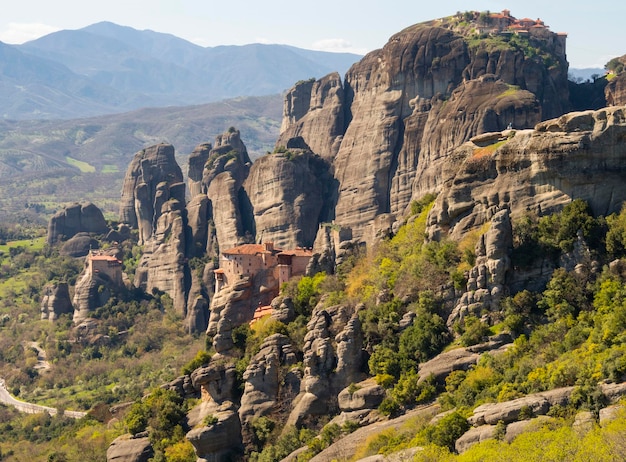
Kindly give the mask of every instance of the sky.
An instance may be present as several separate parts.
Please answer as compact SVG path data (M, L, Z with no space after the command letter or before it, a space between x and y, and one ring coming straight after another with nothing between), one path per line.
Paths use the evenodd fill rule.
M27 0L8 1L4 0L0 20L0 41L13 44L22 43L61 29L78 29L102 21L110 21L120 25L172 34L202 46L241 45L252 43L286 44L309 49L363 54L383 46L391 35L413 24L470 10L498 12L508 8L516 18L541 18L552 31L568 33L567 56L571 68L601 68L612 58L626 54L626 28L623 24L626 13L626 2L613 0L507 0L444 1L430 0L317 0L313 3L279 0L216 1L212 0Z

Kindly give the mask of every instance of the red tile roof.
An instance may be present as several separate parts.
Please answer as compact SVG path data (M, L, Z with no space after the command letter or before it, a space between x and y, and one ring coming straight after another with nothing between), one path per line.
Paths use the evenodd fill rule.
M308 249L299 248L295 249L289 250L284 250L279 253L282 255L303 256L307 256L309 257L313 255L313 254L312 250Z
M243 244L224 251L223 254L226 255L253 255L263 253L270 253L272 252L267 250L263 244ZM279 251L279 248L274 250Z
M93 261L106 261L122 263L115 256L105 255L90 255L89 258Z

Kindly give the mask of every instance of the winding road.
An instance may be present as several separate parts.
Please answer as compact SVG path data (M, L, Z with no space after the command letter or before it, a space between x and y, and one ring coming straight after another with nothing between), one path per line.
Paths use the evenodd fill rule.
M56 415L59 411L55 408L29 403L14 398L6 389L5 380L0 377L0 403L2 403L13 407L18 411L31 414L47 412L51 415ZM26 346L33 348L37 351L38 357L38 363L35 367L36 369L45 370L50 369L50 365L46 359L45 351L35 342L28 342ZM71 411L65 410L64 415L71 418L78 419L83 417L88 413L79 411Z

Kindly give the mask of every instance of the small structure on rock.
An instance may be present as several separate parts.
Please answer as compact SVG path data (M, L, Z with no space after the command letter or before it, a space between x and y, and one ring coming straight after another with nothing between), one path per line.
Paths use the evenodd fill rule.
M102 252L92 250L88 257L88 271L91 276L98 275L106 275L117 287L121 287L123 283L122 280L122 262L114 255L109 255Z
M312 250L299 248L291 250L283 250L275 248L272 242L268 242L261 244L245 244L237 246L223 252L220 261L220 268L215 271L216 285L216 291L245 277L252 277L263 271L270 271L278 282L277 292L278 288L292 277L304 275L308 264L312 256Z

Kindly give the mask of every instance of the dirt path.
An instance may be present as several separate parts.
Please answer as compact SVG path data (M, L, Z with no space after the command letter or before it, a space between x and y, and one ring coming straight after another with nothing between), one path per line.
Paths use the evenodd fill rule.
M47 360L47 356L45 350L39 346L38 342L30 341L32 342L24 342L24 346L31 348L37 351L37 357L38 363L33 367L37 370L41 370L45 371L50 370L51 367L49 362Z

